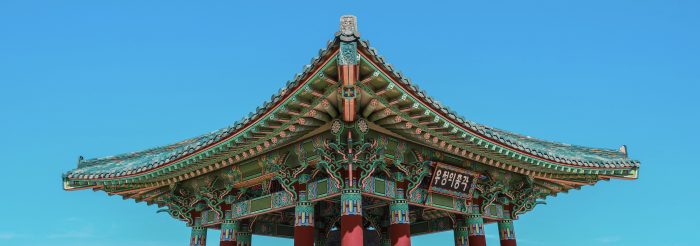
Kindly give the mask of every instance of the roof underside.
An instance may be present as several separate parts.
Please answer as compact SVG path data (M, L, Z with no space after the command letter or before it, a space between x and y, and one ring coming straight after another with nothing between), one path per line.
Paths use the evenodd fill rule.
M293 80L247 117L225 128L173 144L148 150L101 158L81 160L77 168L65 174L64 181L89 180L114 180L144 174L145 179L159 177L172 168L181 168L197 164L206 157L245 145L254 152L277 142L273 136L289 134L301 128L307 129L302 133L307 133L322 125L326 119L313 115L320 120L318 124L310 124L297 114L308 116L309 112L302 109L295 110L284 119L280 119L280 111L293 109L294 107L320 109L324 108L323 104L333 100L327 100L337 86L328 74L334 74L336 54L338 50L338 37L330 42ZM622 178L635 178L639 162L628 158L626 154L616 150L583 147L541 140L482 125L462 118L430 97L391 66L363 39L357 47L362 56L361 65L370 75L365 76L369 82L363 85L364 92L369 98L385 102L387 109L392 105L397 117L405 120L411 118L417 119L413 127L422 126L426 134L431 124L445 128L429 136L445 139L448 145L480 147L495 155L532 165L532 170L558 172L567 171L584 174L591 170L603 170L607 169L626 170ZM434 121L429 123L421 123L421 118L411 114L421 114L426 110ZM247 148L235 153L246 155ZM330 109L326 115L335 117ZM402 109L402 105L407 105L408 110ZM369 80L375 76L378 80ZM305 100L309 103L299 103Z

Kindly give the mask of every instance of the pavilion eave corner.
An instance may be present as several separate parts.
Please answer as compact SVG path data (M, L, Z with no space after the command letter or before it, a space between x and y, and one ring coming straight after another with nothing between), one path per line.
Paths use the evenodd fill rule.
M536 139L479 124L465 119L433 99L389 64L359 34L355 16L342 16L339 32L302 72L248 117L226 128L166 146L143 151L102 158L79 160L78 167L63 176L63 185L66 190L92 189L163 207L162 211L192 227L191 246L206 245L207 229L221 230L221 245L251 245L251 235L265 235L294 239L295 245L410 245L411 236L450 230L455 231L454 245L485 245L484 223L498 223L501 245L515 245L514 221L550 196L608 179L636 179L640 163L627 157L626 146L619 151L570 145Z

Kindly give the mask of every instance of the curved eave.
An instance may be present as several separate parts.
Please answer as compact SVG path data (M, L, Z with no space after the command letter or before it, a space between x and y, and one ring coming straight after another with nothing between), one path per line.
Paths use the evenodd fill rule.
M64 190L80 190L109 185L114 186L128 186L134 184L147 182L156 178L193 166L210 157L234 148L241 139L249 138L253 129L269 120L272 114L279 110L284 110L283 105L303 92L307 92L312 89L307 86L308 82L314 80L325 80L323 70L329 69L328 65L335 61L338 50L336 39L328 43L327 49L322 49L318 57L313 59L310 65L305 66L302 73L296 75L294 80L287 83L295 86L283 89L279 95L273 96L273 100L278 97L282 98L273 103L265 103L262 110L258 109L254 116L242 121L246 122L227 136L212 142L191 153L175 158L152 168L146 168L142 167L137 170L125 170L118 173L111 173L99 175L95 174L84 174L76 175L72 174L74 170L63 175ZM274 134L279 134L275 131L261 138L270 137ZM228 165L237 162L229 159L228 163L221 164Z
M391 84L394 89L398 90L403 94L410 96L413 101L420 103L420 107L427 109L436 117L435 121L444 122L451 125L445 128L451 128L453 132L460 137L458 140L450 139L438 134L433 136L441 136L443 141L458 142L478 147L492 154L496 154L520 163L525 163L535 170L548 170L554 173L565 173L577 175L591 175L627 179L637 179L639 162L629 159L616 164L606 163L589 163L553 156L546 158L509 146L496 139L478 131L477 126L437 103L424 92L420 90L399 72L386 62L384 58L378 55L376 49L369 47L368 41L361 41L360 49L361 59L380 72L380 76ZM424 132L431 132L428 128Z

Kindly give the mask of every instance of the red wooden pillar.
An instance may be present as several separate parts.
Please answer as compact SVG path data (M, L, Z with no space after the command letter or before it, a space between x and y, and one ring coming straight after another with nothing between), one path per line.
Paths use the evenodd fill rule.
M411 246L410 233L410 228L409 207L407 202L404 198L404 189L397 189L397 198L390 203L390 223L389 232L391 240L392 246Z
M516 246L516 241L514 229L513 222L512 220L502 220L498 222L498 224L500 241L500 245L503 246Z
M294 240L294 246L314 246L314 207L312 203L307 200L306 191L299 191L299 200L296 205L295 210L295 217Z
M341 198L341 246L363 246L363 229L362 224L363 220L362 215L362 203L361 190L354 188L347 188L342 191Z
M481 214L472 214L467 216L467 225L469 246L485 246L486 244L483 218Z

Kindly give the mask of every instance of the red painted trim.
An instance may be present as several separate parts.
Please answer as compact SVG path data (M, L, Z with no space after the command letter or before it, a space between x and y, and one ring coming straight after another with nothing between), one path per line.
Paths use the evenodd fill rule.
M359 53L369 62L379 69L395 84L411 95L417 100L422 102L425 106L431 109L435 113L439 114L446 120L461 128L463 130L472 134L480 137L487 140L492 143L501 147L530 157L536 159L548 162L560 164L565 166L572 167L592 169L619 169L617 168L593 167L587 167L558 162L554 160L551 160L536 156L519 150L502 144L482 134L475 132L471 130L459 123L451 119L439 110L434 108L430 103L426 102L416 95L409 89L405 87L403 83L399 83L393 78L392 73L387 72L383 66L380 66L370 59L363 49L358 49Z
M240 129L236 132L225 138L217 142L212 143L212 144L205 148L187 155L183 156L163 165L156 168L155 169L145 170L141 172L134 173L127 175L110 178L92 179L84 179L87 180L112 180L132 177L135 176L147 173L154 172L171 165L182 160L201 153L206 151L216 146L221 143L229 140L235 137L239 133L249 129L249 128L257 123L279 107L282 103L286 101L306 84L309 80L314 75L330 62L333 59L328 59L320 65L306 78L305 78L303 82L298 84L295 89L290 92L272 108L268 109L268 111L257 118L257 120L249 122L245 127ZM338 49L336 49L327 57L332 58L338 53Z

